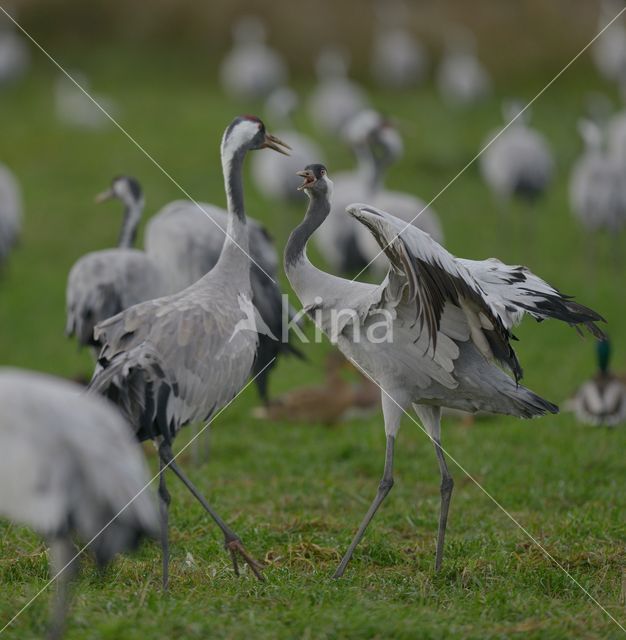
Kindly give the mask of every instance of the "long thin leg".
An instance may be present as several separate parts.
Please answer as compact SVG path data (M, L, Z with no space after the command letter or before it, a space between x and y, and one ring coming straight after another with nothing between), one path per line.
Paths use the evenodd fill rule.
M59 640L63 634L70 601L70 584L78 569L79 562L77 558L72 560L76 554L76 549L70 538L60 537L50 541L51 578L56 576L56 592L53 602L48 632L46 636L47 640Z
M264 579L260 572L262 565L250 556L245 549L240 539L226 524L208 503L204 497L200 492L186 476L175 461L169 444L163 442L159 447L159 452L161 459L180 479L199 502L223 532L225 537L225 546L233 559L234 570L238 574L238 569L236 561L236 554L239 554L248 565L256 577L260 580Z
M439 466L441 478L440 493L440 514L436 550L435 569L439 572L442 564L446 529L449 510L454 484L454 480L449 472L447 465L441 446L440 425L441 411L439 407L433 407L421 405L414 405L414 409L423 422L425 427L432 438Z
M388 435L386 443L386 455L383 475L379 485L377 493L364 518L360 525L358 530L333 576L334 578L338 578L342 577L356 547L362 539L369 524L373 518L376 512L392 488L394 483L393 476L393 461L395 438L394 436Z
M160 514L160 528L162 552L162 582L163 590L167 592L169 585L169 538L168 534L169 512L169 506L171 501L171 497L166 486L164 470L165 470L165 464L162 458L160 458L160 466L159 487L158 492L160 500L159 508Z
M440 514L436 553L435 571L440 571L443 558L444 543L449 509L454 485L454 481L448 469L447 464L441 446L441 442L439 438L435 442L435 449L439 465L441 476L440 492L441 496Z

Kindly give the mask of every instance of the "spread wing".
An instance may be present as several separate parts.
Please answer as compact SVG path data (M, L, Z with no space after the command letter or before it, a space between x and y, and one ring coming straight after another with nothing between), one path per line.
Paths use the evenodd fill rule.
M583 323L595 333L600 331L593 323L599 316L590 310L571 302L557 291L526 270L522 274L530 292L524 292L522 287L507 281L515 278L516 269L501 264L495 271L491 268L497 261L474 262L457 259L429 236L417 228L385 212L365 204L352 204L346 210L372 233L391 263L381 304L392 304L405 313L407 306L413 310L414 318L412 329L415 335L414 341L426 341L434 357L438 336L443 323L448 324L447 318L455 308L455 324L467 325L469 337L484 357L496 360L512 371L516 379L521 379L522 371L510 341L512 337L510 329L526 311L538 318L554 317L576 325Z
M526 313L539 321L550 318L558 319L580 330L580 325L584 326L597 338L602 338L604 334L595 323L604 320L599 314L585 306L573 301L570 296L565 295L537 276L524 266L509 266L494 258L478 261L457 259L473 276L480 285L492 308L496 310L503 323L509 328L518 324Z

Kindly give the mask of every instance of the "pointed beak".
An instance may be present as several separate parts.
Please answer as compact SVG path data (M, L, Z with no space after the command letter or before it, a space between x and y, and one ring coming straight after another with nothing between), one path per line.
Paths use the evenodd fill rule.
M299 171L295 174L304 178L304 182L296 188L299 190L302 190L313 185L316 181L314 174L308 170L302 170L304 171Z
M114 197L114 195L112 189L108 189L98 194L95 198L95 203L99 204L104 202Z
M289 151L291 148L288 144L282 141L278 138L268 133L266 133L264 142L261 148L269 148L274 150L284 155L289 155Z

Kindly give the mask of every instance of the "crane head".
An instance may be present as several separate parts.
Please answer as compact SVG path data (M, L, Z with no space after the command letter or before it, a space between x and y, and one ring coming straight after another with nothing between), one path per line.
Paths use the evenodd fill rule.
M324 195L329 195L332 190L332 183L328 177L326 167L321 164L311 164L306 166L304 170L297 172L297 175L303 177L304 181L298 188L298 190L305 190L309 196L312 191L318 192Z
M223 137L221 149L223 157L233 157L237 152L269 148L288 156L289 145L267 132L264 124L258 117L251 115L244 115L235 118L226 130Z
M117 176L112 180L111 185L108 189L98 194L95 198L95 203L101 203L114 198L126 203L135 203L140 201L143 196L141 187L139 183L134 177L121 175L123 176Z

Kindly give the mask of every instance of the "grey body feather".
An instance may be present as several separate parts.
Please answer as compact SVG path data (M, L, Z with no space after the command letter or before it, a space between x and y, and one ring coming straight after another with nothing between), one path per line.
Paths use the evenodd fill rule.
M181 200L170 203L155 214L147 224L145 242L146 250L154 262L158 263L172 293L191 285L213 269L218 260L224 244L228 215L226 211L214 205ZM263 401L268 401L268 378L281 353L288 351L300 355L298 351L281 341L283 318L282 296L278 283L278 259L272 239L263 226L253 219L247 219L250 237L249 252L254 261L250 265L251 299L260 316L272 335L260 333L253 375L259 374L256 380ZM292 317L293 311L289 309L288 316ZM285 156L275 154L279 159Z
M0 436L5 457L0 469L0 514L14 521L31 527L49 538L76 534L82 542L88 542L142 490L149 480L142 454L128 426L115 408L103 399L86 395L80 386L42 374L3 367L0 371ZM116 553L131 549L143 534L154 536L158 533L158 518L150 493L146 491L140 495L96 538L91 547L100 563L107 563Z
M158 264L145 252L131 248L135 241L137 228L143 211L144 203L140 186L134 178L121 176L113 179L111 188L99 197L103 199L118 198L125 204L125 212L118 247L89 253L80 258L70 270L66 287L66 334L77 338L79 345L98 347L93 333L96 324L135 304L166 294L166 283Z

